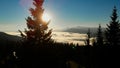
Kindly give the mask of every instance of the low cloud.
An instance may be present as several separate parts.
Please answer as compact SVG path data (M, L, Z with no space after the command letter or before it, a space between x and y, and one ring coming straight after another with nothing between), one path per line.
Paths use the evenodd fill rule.
M86 39L87 35L86 37L86 34L73 33L69 32L53 32L53 37L52 37L55 41L59 42L68 43L72 43L76 44L85 45L85 43L84 43Z
M87 36L86 34L75 33L67 32L53 32L52 35L52 39L53 39L57 42L68 43L72 43L81 45L85 45L85 43ZM12 35L15 35L20 36L20 33L18 32L5 32ZM95 38L91 38L90 41L91 42L95 41L93 39Z

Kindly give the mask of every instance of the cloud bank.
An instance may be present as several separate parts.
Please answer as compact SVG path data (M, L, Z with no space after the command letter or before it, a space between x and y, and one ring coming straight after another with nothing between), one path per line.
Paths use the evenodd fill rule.
M72 43L77 44L77 43L81 45L82 45L86 44L84 43L86 39L87 35L85 34L74 33L66 32L53 32L53 34L52 38L57 42L70 43Z
M67 43L71 43L78 44L82 46L83 45L85 45L85 43L87 36L86 34L75 33L67 32L53 32L52 35L52 40L53 38L56 42ZM11 35L15 35L20 36L20 33L18 32L5 32ZM92 43L94 39L95 38L91 38L90 41Z

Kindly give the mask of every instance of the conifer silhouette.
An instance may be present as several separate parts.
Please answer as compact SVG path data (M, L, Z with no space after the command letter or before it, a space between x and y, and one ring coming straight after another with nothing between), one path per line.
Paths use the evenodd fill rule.
M90 45L90 41L91 35L90 29L88 29L87 36L87 38L85 42L86 45Z
M109 24L107 24L106 32L105 33L106 39L106 43L109 45L114 46L119 45L120 41L120 24L118 20L117 21L118 16L117 15L117 11L116 7L114 7L113 12L111 18L111 20Z
M103 44L103 34L100 23L99 26L97 33L97 44L96 42L97 46L102 46Z
M27 24L26 22L27 26L28 29L25 29L25 33L21 33L23 32L19 30L19 31L21 34L21 35L24 39L25 40L32 43L37 44L49 43L51 41L51 37L52 29L50 30L48 30L48 25L50 21L46 22L42 20L42 18L44 10L42 7L44 0L32 0L34 1L33 4L35 7L36 8L30 8L29 11L31 12L31 16L28 16L27 20L26 18Z

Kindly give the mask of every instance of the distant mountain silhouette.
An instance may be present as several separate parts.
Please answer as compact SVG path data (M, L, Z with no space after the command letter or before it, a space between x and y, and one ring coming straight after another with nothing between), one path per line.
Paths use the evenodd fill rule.
M16 42L21 40L22 38L18 36L10 35L3 32L0 32L0 42L3 41L11 41Z
M81 33L87 33L88 29L90 29L90 32L94 34L96 34L98 29L98 27L88 27L80 26L76 26L78 27L73 27L65 29L64 31L68 32ZM106 30L104 29L106 28L102 28L102 31Z

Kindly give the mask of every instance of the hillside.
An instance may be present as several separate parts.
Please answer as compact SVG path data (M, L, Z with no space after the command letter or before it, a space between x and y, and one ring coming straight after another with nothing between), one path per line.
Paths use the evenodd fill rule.
M3 32L0 32L0 42L5 41L11 41L16 42L21 40L21 37L12 35L7 34Z

